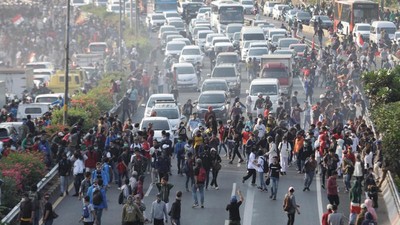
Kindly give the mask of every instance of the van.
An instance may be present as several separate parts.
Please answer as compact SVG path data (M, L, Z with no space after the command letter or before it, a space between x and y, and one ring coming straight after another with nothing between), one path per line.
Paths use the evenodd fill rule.
M17 115L17 120L20 121L24 118L27 118L27 115L31 115L31 118L34 119L40 117L47 112L50 111L50 104L46 103L32 103L30 104L21 104L18 106Z
M84 83L87 79L87 74L82 70L71 70L68 77L69 83L69 92L72 93L75 91L80 90L84 85ZM48 87L51 91L56 93L59 92L64 92L65 90L65 71L57 71L56 74L51 77L49 83Z
M57 101L60 96L63 98L64 98L64 93L56 93L52 94L41 94L36 96L34 102L37 103L46 103L50 104L55 102L56 101Z
M254 106L259 94L262 94L263 98L267 97L265 96L269 96L272 103L272 108L271 112L276 112L278 105L279 92L280 88L279 80L275 78L257 78L259 79L254 79L251 83L249 87L249 90L246 90L246 92L251 98L252 102L251 111L253 115L254 115L258 114L256 110L254 110Z
M54 67L53 63L49 62L31 62L33 63L28 63L26 64L26 68L35 70L38 69L48 69L54 71Z
M380 39L381 39L381 33L384 29L388 34L391 41L392 39L393 41L395 33L397 29L396 30L396 26L393 22L385 21L373 21L370 30L370 41L374 41L373 42L378 44Z
M265 35L263 29L259 27L243 27L241 31L241 34L240 41L241 39L240 46L242 48L245 41L261 40L265 40Z

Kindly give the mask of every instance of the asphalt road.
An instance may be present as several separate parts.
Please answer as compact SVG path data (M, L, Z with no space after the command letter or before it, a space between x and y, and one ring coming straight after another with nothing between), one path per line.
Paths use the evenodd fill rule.
M271 225L275 225L286 224L287 218L282 209L283 199L285 194L291 185L295 188L296 199L300 207L301 214L296 216L296 220L295 224L310 225L316 225L320 224L320 218L328 203L325 190L321 189L319 176L315 176L314 181L309 192L303 192L303 175L297 174L294 167L290 167L286 176L281 177L279 184L278 196L276 201L270 200L268 193L261 192L255 187L251 186L249 179L244 185L241 181L246 172L246 165L237 163L232 165L228 164L228 160L223 157L222 169L219 174L218 182L220 189L218 190L211 189L205 192L205 209L198 208L192 209L193 200L190 192L185 192L185 177L177 175L176 162L172 162L173 167L172 171L173 175L169 181L175 186L171 191L170 202L173 202L176 191L183 191L181 224L202 225L218 225L227 224L228 214L225 210L226 205L229 201L232 194L239 188L244 195L245 202L241 207L242 224L247 225L258 225L262 224ZM59 198L55 203L55 210L59 215L54 224L63 225L78 224L82 209L80 201L75 197L68 196L63 198ZM102 225L113 225L121 223L121 210L122 206L118 204L118 197L119 191L114 183L107 193L108 204L109 206L108 210L103 212ZM150 177L146 176L144 188L146 193L144 202L148 208L145 213L148 215L150 211L151 202L155 200L155 196L158 192L150 183ZM344 192L344 184L339 178L338 183L341 189L339 212L343 213L345 217L348 217L349 211L349 195ZM379 218L379 224L389 224L387 215L385 205L381 198L379 203L380 207L377 211ZM299 78L294 78L294 89L299 92L299 102L303 102L305 98L303 87ZM197 99L199 93L195 92L180 92L179 102L183 104L188 99ZM246 79L245 71L243 69L242 74L242 85L241 96L242 102L244 102L245 92L249 85ZM204 68L202 73L203 79L210 70L210 62L206 58ZM143 110L142 106L132 120L139 123L143 115ZM314 96L319 96L323 90L317 87L314 91ZM269 21L279 26L282 23L269 19ZM313 34L305 35L309 39ZM160 63L159 57L157 62Z

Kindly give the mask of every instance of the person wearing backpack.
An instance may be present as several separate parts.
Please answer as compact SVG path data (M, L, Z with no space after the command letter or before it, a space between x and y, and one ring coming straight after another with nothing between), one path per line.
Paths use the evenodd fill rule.
M260 189L260 191L264 191L268 192L268 189L266 184L264 181L264 173L268 173L269 165L268 167L268 162L263 155L263 151L261 150L260 149L257 153L258 157L257 161L257 165L256 169L258 174L260 185L259 187L258 185L258 189Z
M196 166L194 169L194 174L195 182L192 189L192 195L194 202L192 208L198 207L199 206L198 201L197 190L200 194L201 208L204 208L204 190L206 178L206 171L202 165L202 160L198 158L196 161Z
M82 221L84 225L94 225L96 222L97 224L96 216L93 204L90 203L90 198L89 196L85 196L84 199L84 205L82 211L81 221Z
M296 200L294 195L294 191L295 191L293 187L289 187L288 192L285 196L284 200L284 204L283 207L285 212L287 213L288 219L287 225L293 225L295 220L295 215L296 211L299 215L300 214L299 207L301 206L297 205Z
M103 209L107 210L108 209L106 193L105 189L103 187L103 181L96 178L93 184L88 190L87 194L90 198L90 203L94 205L95 213L96 213L97 225L101 225L101 220Z
M96 165L96 170L92 171L92 175L91 176L92 184L95 179L101 179L103 181L103 185L106 186L108 185L108 176L104 170L102 168L102 164L99 162L97 162Z

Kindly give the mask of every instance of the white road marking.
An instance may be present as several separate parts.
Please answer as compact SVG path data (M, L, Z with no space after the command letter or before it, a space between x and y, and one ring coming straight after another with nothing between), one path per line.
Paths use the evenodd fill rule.
M323 208L322 201L321 184L320 177L318 173L316 177L316 181L315 184L316 182L317 198L318 210L319 216L319 221L322 221Z
M253 189L249 188L247 190L246 196L244 213L243 220L243 224L247 225L251 225L252 223L253 210L254 202L255 192Z
M151 183L148 189L145 194L146 197L148 197L153 187L153 184Z

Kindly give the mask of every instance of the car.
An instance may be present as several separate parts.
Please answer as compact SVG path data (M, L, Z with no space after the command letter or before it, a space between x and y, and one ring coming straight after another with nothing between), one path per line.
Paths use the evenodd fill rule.
M230 90L234 95L234 96L238 96L240 95L241 85L241 77L239 72L236 66L232 64L227 63L223 63L218 65L213 68L212 73L207 75L208 77L213 78L225 79L228 83Z
M107 43L105 42L90 42L88 46L88 53L95 54L104 54L108 53L109 49Z
M291 55L294 60L297 55L298 54L294 51L296 50L290 49L286 49L284 50L283 49L279 49L275 50L272 54L287 55Z
M174 21L170 21L167 25L171 25L175 27L178 32L184 32L185 30L185 26L183 21L175 20Z
M280 3L281 2L267 1L264 4L263 13L266 17L267 16L271 17L273 12L273 9L275 5Z
M199 46L202 50L204 49L205 41L208 34L215 33L211 30L203 30L198 32L195 44Z
M191 35L193 41L196 43L197 39L198 32L203 31L211 31L210 27L208 26L203 26L202 25L194 27L190 35Z
M250 83L249 90L246 90L246 93L251 97L252 103L251 110L252 114L257 114L256 110L254 110L254 106L259 94L262 94L265 99L265 96L269 96L272 103L273 104L272 109L275 113L278 105L279 89L280 89L279 80L275 78L257 78L259 79L255 79Z
M211 9L210 7L203 7L201 8L200 8L197 14L197 15L196 19L201 19L208 20L209 18L210 13Z
M227 43L231 44L231 41L225 36L221 37L215 37L213 38L210 46L210 50L213 49L215 50L213 51L217 51L216 46L217 43Z
M107 8L106 11L112 13L119 13L121 9L120 4L107 4Z
M223 52L219 54L218 54L216 58L216 65L225 64L230 64L238 66L240 66L240 59L237 53L235 52Z
M198 86L198 80L194 66L190 63L176 63L172 65L173 71L176 69L176 76L178 88L191 89L196 91Z
M221 53L228 52L233 52L234 50L233 44L230 42L218 42L217 44L216 42L214 46L215 50L215 55L217 55Z
M229 23L224 31L223 31L225 34L229 39L230 40L232 40L233 34L237 32L241 32L241 30L243 26L243 24L233 23L230 24Z
M152 124L152 130L154 130L154 134L153 139L158 141L160 143L163 138L162 131L169 133L171 136L170 135L170 140L174 143L177 136L175 135L176 129L174 129L170 123L168 118L164 117L146 117L141 120L139 127L139 130L143 130L148 128L150 123ZM171 148L174 146L170 146Z
M294 20L296 16L296 15L300 10L296 8L292 9L289 9L291 10L287 11L285 18L285 22L289 23L290 21L293 22L294 22Z
M283 18L283 10L284 8L287 12L290 8L289 5L283 4L277 4L275 5L274 6L272 15L273 19L274 19L278 20Z
M23 118L27 118L27 115L31 115L32 120L33 119L43 116L43 115L51 110L50 104L46 103L32 103L28 104L21 104L18 106L17 115L16 117L18 121L22 121Z
M300 11L296 13L296 17L298 22L300 22L304 25L309 25L310 23L311 18L311 14L307 12L301 11Z
M314 27L314 24L319 22L319 20L320 18L322 22L321 27L324 29L328 29L332 27L333 27L333 23L329 17L325 15L315 15L311 18L310 22L310 26Z
M297 56L304 56L304 52L307 48L308 51L308 45L306 44L302 44L298 43L300 44L291 44L289 47L289 49L293 49L296 52Z
M168 35L166 38L166 43L167 43L174 40L174 39L185 38L183 36L178 34L179 35ZM187 43L184 41L183 41L183 42ZM175 41L177 41L176 39Z
M140 104L142 105L140 106L145 108L143 117L147 117L151 115L151 110L154 105L155 105L156 101L170 101L175 102L176 100L173 94L166 94L162 93L164 94L152 94L148 99L146 104Z
M161 42L162 48L165 48L166 42L167 44L166 40L169 35L179 35L179 32L177 31L163 31L165 32L161 33Z
M156 101L155 105L152 107L151 112L156 114L155 115L158 117L166 117L171 125L173 129L178 129L181 122L186 122L186 118L183 114L182 116L179 106L175 103L177 102L165 101Z
M272 36L269 40L270 44L276 47L278 46L278 43L279 39L285 38L286 36L282 34L276 34Z
M186 45L191 45L191 41L187 38L178 37L174 37L173 39L172 37L172 41L180 41L185 42Z
M64 98L64 93L55 93L51 94L41 94L36 96L34 100L35 103L46 103L50 104L56 102L59 98L60 97Z
M268 48L266 47L253 47L249 48L246 59L246 62L249 62L250 58L253 60L254 60L254 58L258 61L260 60L262 56L268 54L269 52Z
M370 24L364 23L356 23L353 29L353 34L355 38L355 40L358 46L361 47L360 38L361 35L362 37L362 41L365 43L369 43L370 35Z
M216 117L217 120L221 120L225 121L228 119L230 110L229 111L229 107L230 103L229 98L225 92L226 91L205 91L199 94L198 100L194 102L196 104L196 108L199 119L203 119L209 107L212 107L212 111L215 113Z
M230 93L228 84L225 79L219 79L215 78L215 79L205 79L200 89L199 90L200 92L211 91L223 91L228 95L226 96L230 96Z
M242 4L244 11L245 14L252 14L252 10L254 6L253 1L251 0L240 0L241 5Z
M165 18L163 14L161 13L153 13L155 14L150 14L147 16L146 23L148 27L163 26L165 22Z
M295 44L299 43L299 40L296 38L281 38L278 40L278 44L277 48L280 49L288 49L291 44Z
M180 53L179 62L184 62L191 63L194 65L198 65L203 66L203 58L204 58L203 54L198 46L194 45L188 45L190 46L185 46Z
M205 41L204 50L206 52L211 51L211 45L213 38L218 37L226 37L222 34L218 33L209 33L211 34L207 34Z
M158 38L161 39L161 34L166 31L177 31L175 27L170 25L164 25L160 27L159 32Z
M14 143L20 141L20 137L19 135L21 126L23 125L23 122L2 122L4 123L0 123L0 142L7 143Z
M166 44L165 52L165 56L171 55L174 56L179 56L182 50L186 45L186 43L181 41L171 41Z

